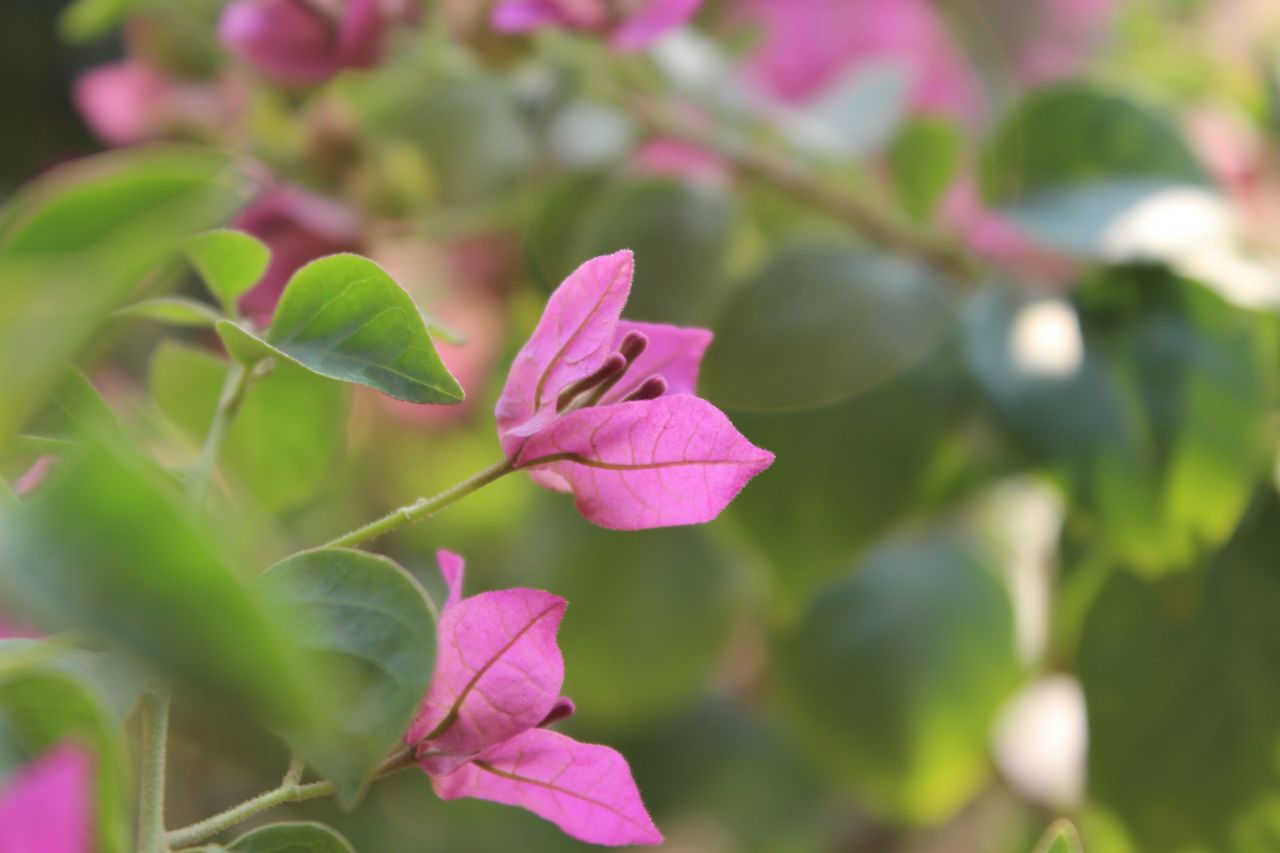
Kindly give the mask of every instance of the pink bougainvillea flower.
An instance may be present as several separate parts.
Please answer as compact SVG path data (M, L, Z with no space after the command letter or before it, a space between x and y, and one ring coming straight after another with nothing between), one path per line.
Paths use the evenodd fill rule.
M555 637L567 603L544 591L528 589L500 590L462 598L464 563L458 555L440 550L437 561L449 591L439 622L436 670L419 715L405 737L441 799L476 798L522 807L553 823L575 838L600 845L659 844L663 839L645 809L624 757L608 747L582 743L542 727L573 713L573 703L560 695L565 665Z
M620 315L631 289L634 265L632 253L626 250L585 262L554 293L532 335L516 357L495 411L503 451L517 468L526 469L544 487L574 493L579 511L589 520L604 527L629 530L707 522L715 518L752 477L772 464L774 455L751 444L716 407L694 395L699 364L712 336L707 330L620 320Z
M348 209L337 202L294 186L278 184L262 193L236 217L230 226L260 238L271 250L270 262L260 282L240 299L239 308L246 315L261 323L269 320L288 280L297 269L316 258L342 252L363 252L364 246L359 219Z
M223 12L218 29L220 38L227 47L265 75L287 85L303 85L323 82L345 68L373 68L382 58L387 33L391 26L412 16L410 5L402 0L234 0Z
M90 853L92 849L92 807L90 793L92 762L91 757L78 748L66 745L50 751L0 784L0 853Z
M703 0L638 0L629 4L618 4L610 0L501 0L493 10L491 22L496 30L508 33L522 33L550 27L556 27L607 34L612 48L624 52L642 50L669 32L687 23L698 11ZM625 11L618 11L617 6L625 6Z
M172 76L142 59L134 58L90 69L77 79L74 92L76 106L86 123L103 142L115 146L126 146L169 138L187 129L223 126L237 117L243 108L244 94L232 80L191 81Z
M902 64L913 76L912 103L916 109L963 119L973 118L979 102L977 84L933 3L928 0L738 0L737 7L748 22L759 25L764 40L748 63L748 74L768 93L786 102L802 102L819 95L843 73L865 62L886 61Z

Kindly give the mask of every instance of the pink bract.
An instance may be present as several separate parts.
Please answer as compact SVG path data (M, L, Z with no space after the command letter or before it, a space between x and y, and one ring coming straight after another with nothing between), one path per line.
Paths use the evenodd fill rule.
M105 143L115 146L125 146L160 140L194 127L221 127L238 116L243 106L243 94L231 80L190 81L171 76L143 59L133 58L91 69L80 76L75 82L74 99L78 110L93 132Z
M449 595L437 626L438 652L435 672L420 714L405 736L442 800L471 797L522 807L556 824L569 835L591 843L609 845L661 843L662 837L649 818L624 758L607 747L583 744L542 727L575 713L573 701L559 695L565 666L555 638L566 605L563 599L535 589L508 589L461 597L465 566L460 556L442 550L436 555Z
M707 522L715 518L752 477L772 464L774 455L751 444L717 408L693 395L699 364L712 336L707 330L620 320L631 287L635 262L631 252L625 250L584 263L554 292L533 334L516 357L495 411L502 446L507 457L545 487L574 493L579 510L589 520L604 527L629 530Z
M522 33L552 27L603 33L608 35L610 44L616 51L627 52L642 50L669 32L687 23L700 8L703 0L644 0L629 13L619 15L608 0L501 0L491 14L491 24L497 31L508 33Z
M558 732L534 728L490 749L451 775L432 779L436 793L444 800L473 797L522 807L559 826L566 833L588 843L611 846L660 844L663 838L644 808L625 759L614 750L604 746L580 743Z
M89 853L92 849L91 757L76 746L65 745L56 748L19 771L0 786L0 850L4 853Z
M343 69L373 67L381 60L387 30L406 14L388 0L346 0L338 12L330 13L321 6L304 0L235 0L226 7L219 23L219 36L227 47L263 74L285 85L303 85L323 82Z

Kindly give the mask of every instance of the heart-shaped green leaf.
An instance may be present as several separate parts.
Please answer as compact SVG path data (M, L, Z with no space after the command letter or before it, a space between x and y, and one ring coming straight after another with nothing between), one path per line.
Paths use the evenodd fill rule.
M300 269L291 279L277 307L271 326L263 338L225 320L216 326L231 356L249 365L273 356L286 358L318 374L343 381L366 385L396 398L416 403L453 404L463 400L463 390L441 361L428 333L422 315L406 292L374 262L355 255L341 254L319 259Z
M303 651L322 681L314 727L290 738L319 773L335 783L341 803L351 806L359 799L374 769L399 741L420 706L433 670L436 649L434 620L425 592L404 570L386 558L350 549L321 549L294 555L273 566L255 582L255 587L280 614L294 643Z
M169 676L203 690L272 723L296 723L307 711L299 681L303 676L288 646L235 573L225 537L204 528L167 482L144 465L94 447L63 459L46 482L23 504L0 512L0 598L18 614L49 630L71 629L128 652Z
M208 288L218 299L226 313L234 316L237 300L260 280L270 262L270 249L258 239L244 232L227 229L218 229L197 235L187 240L185 246L187 256Z

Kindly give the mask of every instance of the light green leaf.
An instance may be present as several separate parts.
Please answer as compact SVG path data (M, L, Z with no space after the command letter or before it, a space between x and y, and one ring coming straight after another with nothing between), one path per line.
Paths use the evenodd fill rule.
M93 752L95 774L95 806L98 844L105 853L123 853L130 849L125 803L129 784L124 762L124 752L114 725L92 689L71 673L44 666L24 664L21 659L25 645L0 644L0 781L21 764L67 741ZM13 665L4 665L13 658Z
M982 154L981 181L984 198L1048 244L1085 255L1097 254L1106 227L1155 192L1177 185L1207 185L1205 174L1171 118L1151 106L1081 81L1033 90L1006 116Z
M986 749L991 724L1018 681L1010 603L1001 582L970 545L954 536L899 541L870 556L851 576L819 593L799 630L781 641L778 672L785 717L813 758L836 779L852 787L875 814L905 822L929 825L947 820L981 789L991 773Z
M237 300L261 279L270 261L270 249L255 237L244 232L226 229L203 232L187 240L185 246L188 258L208 288L220 302L226 314L235 317Z
M255 582L255 587L288 626L291 638L323 681L315 728L294 733L293 743L319 773L335 783L340 802L350 807L360 798L377 764L396 746L418 710L433 671L436 651L435 624L424 590L404 570L386 558L350 549L322 549L296 554L273 566Z
M172 325L186 327L212 327L223 315L204 303L192 299L177 297L164 297L144 301L127 306L114 313L118 316L138 317L156 320Z
M116 26L135 8L142 5L149 0L76 0L63 11L59 24L63 36L74 41L86 41L103 35Z
M938 118L922 117L914 119L903 127L888 150L888 164L893 185L905 211L919 222L931 221L939 202L952 183L960 163L960 156L964 140L959 128L953 123Z
M224 440L220 463L268 509L276 511L290 509L315 498L316 493L331 475L343 441L347 395L345 387L315 375L286 360L279 360L269 373L252 381ZM161 411L191 436L193 448L198 446L208 428L224 384L228 362L211 352L166 340L154 350L148 369L148 390Z
M354 255L342 254L319 259L300 269L288 283L265 339L224 320L216 326L231 356L249 365L270 357L282 357L325 377L370 386L398 399L419 403L452 404L462 401L464 392L444 365L434 347L419 311L405 291L372 261Z
M22 364L23 370L0 372L0 444L25 423L57 383L66 365L86 346L112 310L118 309L146 272L170 255L187 236L225 219L241 196L226 155L198 148L144 147L84 159L54 170L17 194L0 215L0 358L0 364Z
M93 448L60 462L47 482L20 506L0 512L0 597L18 613L48 630L71 629L130 653L165 675L204 690L269 722L296 721L305 714L299 671L287 645L236 574L227 536L203 528L165 481L139 464Z
M949 331L955 311L948 294L927 271L908 262L843 244L795 248L779 255L755 277L736 291L714 327L715 337L702 369L701 390L713 401L740 411L777 411L809 408L841 401L893 378L923 358Z
M1031 853L1084 853L1084 848L1078 831L1072 823L1065 819L1060 819L1051 824Z

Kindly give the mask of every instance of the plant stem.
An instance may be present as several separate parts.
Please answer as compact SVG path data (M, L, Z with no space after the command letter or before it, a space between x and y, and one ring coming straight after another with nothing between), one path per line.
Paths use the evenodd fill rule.
M188 485L188 495L193 506L199 506L206 495L220 451L230 424L242 400L254 372L234 361L229 370L199 457L191 473Z
M410 504L399 508L378 519L326 543L325 547L351 547L404 528L430 517L436 512L515 470L515 464L510 460L505 460L487 468L445 491L431 498L421 498Z
M279 805L330 796L335 792L334 783L327 781L304 784L286 782L272 789L214 816L169 833L166 839L168 844L174 848L193 844L202 841L255 815ZM374 774L373 780L384 778L414 765L413 750L406 749L394 754L381 764Z
M138 825L138 853L166 853L164 814L167 739L170 708L170 693L167 687L150 690L142 699L142 762Z

